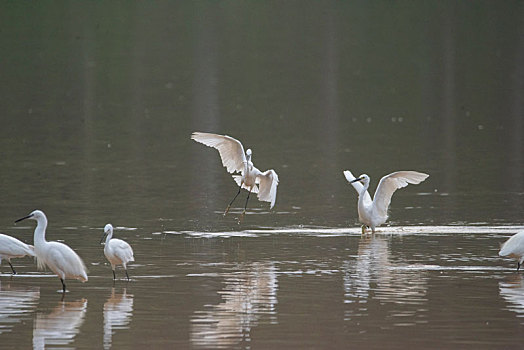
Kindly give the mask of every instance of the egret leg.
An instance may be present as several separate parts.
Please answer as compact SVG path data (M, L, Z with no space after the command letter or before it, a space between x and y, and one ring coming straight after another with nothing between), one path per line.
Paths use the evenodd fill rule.
M18 274L17 273L12 265L10 261L8 261L9 264L12 270L13 274L14 275Z
M240 185L237 193L227 207L223 215L224 216L226 216L231 206L239 194L240 194L241 190L241 186Z
M251 192L251 188L248 193L247 199L246 200L244 209L241 215L241 217L239 221L242 222L246 211L247 209L248 202Z
M519 261L517 263L517 273L519 270L521 265Z
M128 281L130 280L127 270L128 269L125 269L125 273Z
M116 280L116 277L115 270L112 270L113 276L113 280Z
M366 230L366 225L362 225L361 227L362 231L362 235L364 235Z
M375 234L375 228L373 227L371 227L372 231L372 234Z
M66 291L66 286L64 281L61 277L60 279L63 287L63 293L67 292Z

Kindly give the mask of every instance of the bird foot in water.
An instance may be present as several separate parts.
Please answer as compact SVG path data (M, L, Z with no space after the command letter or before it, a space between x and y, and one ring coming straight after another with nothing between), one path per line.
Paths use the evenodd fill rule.
M238 219L238 223L239 225L243 223L244 218L245 214L245 212L244 210Z
M228 206L223 214L223 216L226 216L230 209L230 205L228 205Z

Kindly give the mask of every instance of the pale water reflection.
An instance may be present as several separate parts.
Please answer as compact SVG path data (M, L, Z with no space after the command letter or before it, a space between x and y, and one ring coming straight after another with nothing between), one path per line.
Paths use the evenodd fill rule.
M33 334L33 349L38 350L42 350L48 347L64 346L73 343L76 335L79 333L81 327L84 322L85 316L87 309L87 299L83 299L76 301L60 301L56 307L49 313L45 313L41 312L37 313L34 323Z
M248 348L251 340L251 330L261 322L272 324L277 322L275 307L277 303L277 272L274 262L257 262L250 264L243 264L233 267L231 272L222 273L224 288L218 292L222 299L222 303L211 305L205 305L201 310L195 311L191 319L191 342L195 347L204 348L228 348L241 344Z
M15 282L13 285L8 281L4 282L0 281L0 334L11 331L15 326L16 324L33 318L33 312L36 310L40 296L40 291L38 287L24 287L16 286Z
M345 320L369 316L368 309L372 303L387 304L392 304L392 307L385 308L382 317L389 318L393 326L404 326L428 322L424 315L425 309L422 305L427 302L427 271L414 268L406 269L402 268L404 264L392 261L389 247L390 239L375 235L373 236L364 236L359 240L356 260L348 260L344 262L343 270L344 274L344 303L348 305L349 309L345 311Z
M50 215L49 240L62 240L81 255L90 271L87 284L71 281L64 303L59 302L59 280L49 272L39 272L30 258L16 262L34 273L30 276L0 275L2 286L39 287L40 298L30 302L31 297L3 313L9 331L0 332L1 349L30 349L34 331L35 348L45 342L80 349L111 347L126 349L170 349L211 348L215 343L230 348L281 349L366 348L382 349L523 348L524 330L516 292L503 278L515 274L515 263L497 256L499 245L524 225L524 3L518 0L482 1L256 1L144 1L138 2L84 1L41 2L3 1L0 7L2 62L0 69L0 167L0 232L18 230L17 236L31 243L34 226L13 226L13 220L38 207ZM248 141L261 168L275 168L281 181L274 210L253 201L242 225L235 220L242 200L226 218L221 215L237 189L214 150L204 151L189 138L196 130L226 134ZM398 192L392 201L389 226L382 226L374 239L360 236L354 191L341 174L347 167L374 178L397 169L418 170L431 175L424 183ZM111 272L98 242L106 222L133 229L122 233L137 254L127 291L132 293L132 315L122 317L130 329L111 329L111 342L104 326L104 305L112 295ZM124 292L116 281L115 299Z
M126 292L126 288L123 288L122 293L116 293L115 288L112 288L110 296L104 304L103 314L104 316L104 333L103 337L104 349L110 349L112 344L112 337L115 331L115 330L128 329L133 315L133 295Z
M507 309L516 313L516 316L521 318L524 317L524 280L521 274L516 273L513 275L508 276L503 280L499 282L499 289L500 295L507 303ZM520 321L524 324L524 319Z

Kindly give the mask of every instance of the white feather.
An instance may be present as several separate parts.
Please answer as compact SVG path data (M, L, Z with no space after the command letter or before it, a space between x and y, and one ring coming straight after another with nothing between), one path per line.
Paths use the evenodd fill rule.
M509 238L502 246L499 252L499 256L505 256L513 258L519 261L519 264L522 264L524 260L524 230L517 233Z
M229 136L209 133L194 132L190 138L207 146L212 147L218 150L224 167L225 167L229 173L240 172L243 170L246 159L243 146L239 141Z
M351 183L359 195L358 208L359 221L372 229L372 232L375 232L375 228L385 223L388 217L387 212L393 194L396 190L404 187L410 184L418 184L426 179L429 175L423 173L412 171L400 171L392 173L383 177L380 181L372 201L368 191L370 180L369 176L365 174L356 179L349 170L345 170L344 174L348 182Z
M373 199L373 205L377 215L387 216L387 211L390 204L393 193L398 189L405 187L409 184L418 184L425 180L429 175L423 173L412 171L398 171L385 176L381 178Z
M277 187L279 183L278 175L272 169L260 174L257 178L259 181L259 188L258 199L262 201L270 202L270 208L273 208L276 200L277 191Z

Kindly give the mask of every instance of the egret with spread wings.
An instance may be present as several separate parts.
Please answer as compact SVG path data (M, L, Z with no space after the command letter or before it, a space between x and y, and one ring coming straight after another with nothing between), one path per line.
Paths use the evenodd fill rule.
M224 216L227 214L232 204L240 193L242 188L247 190L248 194L242 214L242 218L246 211L250 193L257 193L260 201L270 202L270 208L273 208L276 200L277 188L279 181L277 173L273 169L262 172L255 167L251 161L252 155L251 148L244 152L241 142L229 136L209 133L195 132L191 135L192 139L205 145L217 149L220 155L223 165L229 173L232 173L233 178L239 187L237 194L229 204L224 212Z
M362 233L365 233L366 226L371 229L374 234L376 227L385 223L388 217L387 211L390 204L393 193L398 189L405 187L409 184L418 184L425 180L430 175L414 171L398 171L382 177L376 190L373 200L368 191L370 180L369 176L365 174L361 175L356 179L349 170L343 172L347 180L355 189L359 195L358 204L358 208L359 220L362 224Z

